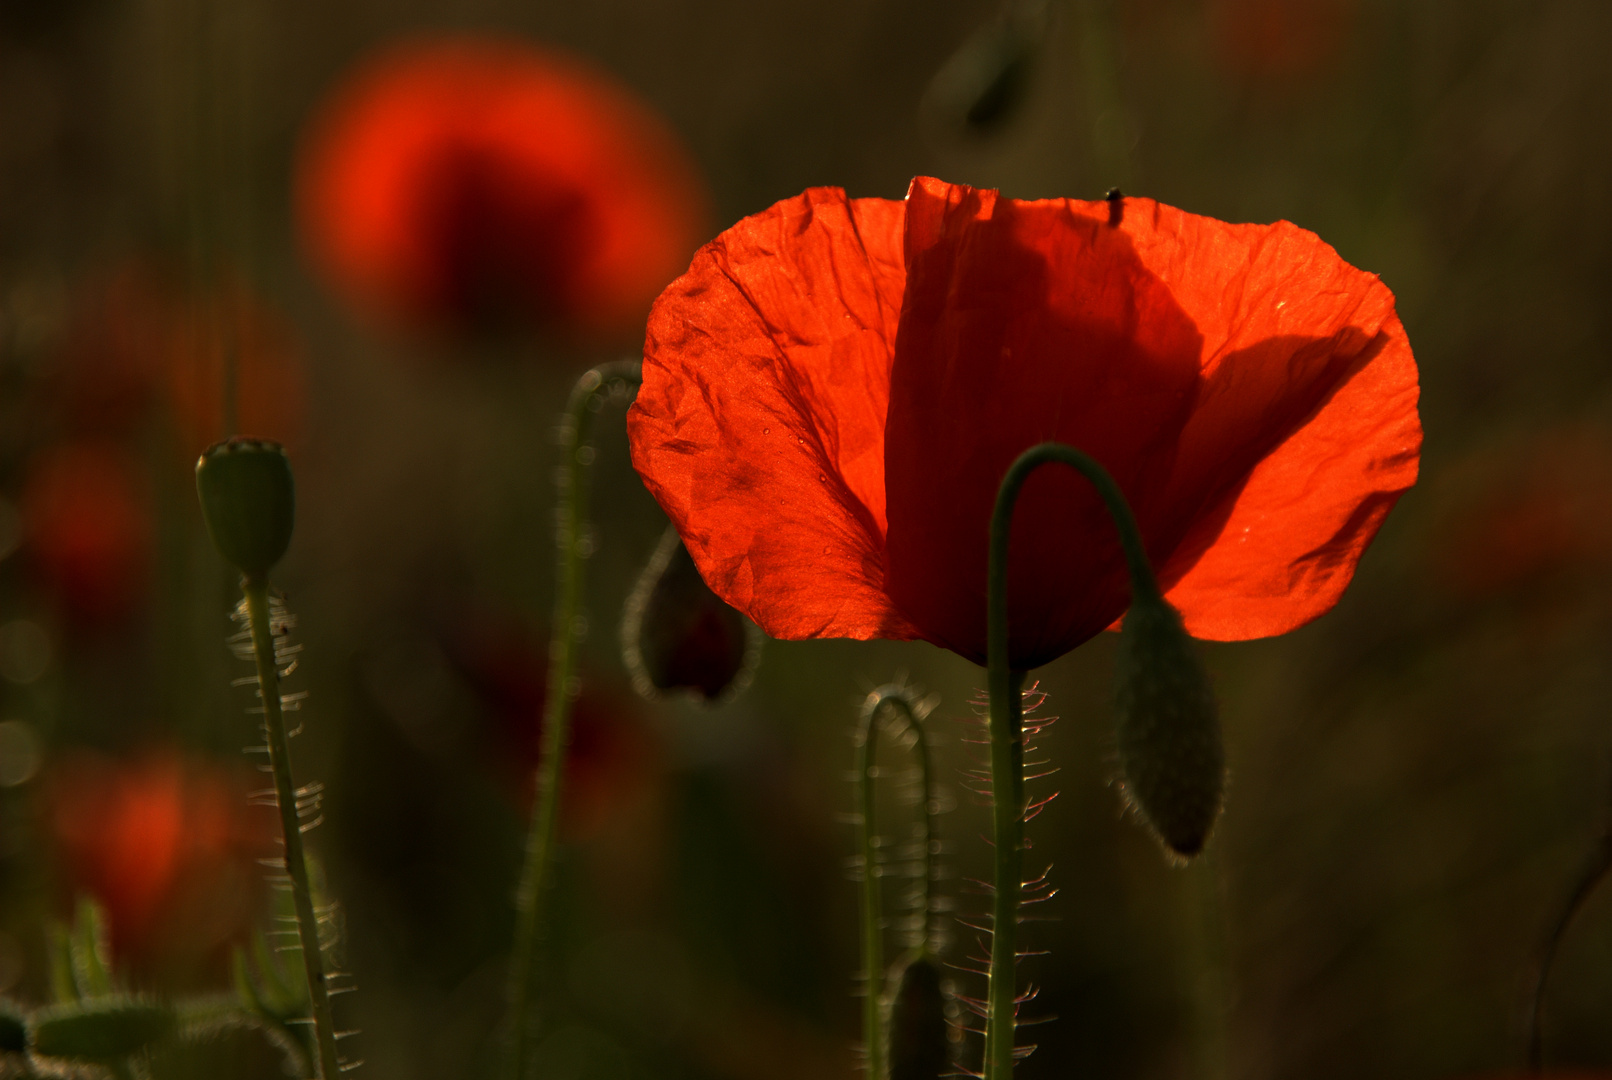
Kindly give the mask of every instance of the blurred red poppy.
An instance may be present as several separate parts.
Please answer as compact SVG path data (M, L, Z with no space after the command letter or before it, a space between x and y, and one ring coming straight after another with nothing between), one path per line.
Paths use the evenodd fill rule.
M319 111L303 141L298 169L298 210L304 244L330 280L363 309L411 326L460 332L514 325L608 335L639 323L656 293L679 271L698 241L706 204L693 165L662 121L614 80L571 58L508 40L461 38L418 42L394 48L360 67Z
M66 887L93 895L107 911L114 952L138 963L217 954L252 927L264 894L263 869L254 861L276 854L273 811L247 804L251 771L158 750L123 762L83 750L62 758L51 767L43 785L48 825Z
M230 280L174 309L165 358L169 397L176 427L188 460L219 439L244 432L293 444L301 430L305 406L304 371L300 347L289 323L241 284ZM225 421L226 366L233 365L235 426L229 431Z
M515 620L482 610L452 622L450 632L443 640L444 653L495 723L495 759L510 788L530 800L541 743L543 713L546 699L548 642L529 632ZM574 702L562 793L561 828L567 840L588 840L604 830L623 807L641 800L655 785L663 755L657 739L630 702L600 689L600 680L584 679L582 695Z
M1295 225L1230 225L1142 199L1017 201L961 185L915 179L905 202L848 198L839 189L814 189L737 224L708 245L657 302L648 327L643 387L628 417L634 465L679 529L711 588L775 637L921 638L984 662L987 525L1000 478L1020 451L1049 438L1084 448L1112 473L1132 504L1161 582L1195 636L1232 641L1286 632L1332 607L1392 504L1416 480L1420 443L1417 372L1388 289ZM1030 479L1017 510L1008 581L1012 664L1031 668L1057 657L1121 618L1130 592L1114 530L1091 488L1067 469L1043 469Z
M131 264L84 288L57 371L58 394L69 430L100 436L133 434L150 415L154 403L164 403L187 460L216 440L238 432L225 430L226 365L233 365L236 428L291 443L299 433L304 409L303 365L295 337L285 320L238 281L228 278L204 290L185 290L149 267Z
M117 444L87 440L57 445L40 453L29 463L24 480L21 503L26 543L34 566L49 589L61 599L65 615L78 624L99 625L128 613L149 585L153 523L149 495L140 463Z
M1231 72L1245 77L1286 80L1302 77L1328 65L1345 46L1356 14L1357 0L1209 0L1207 11L1212 38L1221 64Z

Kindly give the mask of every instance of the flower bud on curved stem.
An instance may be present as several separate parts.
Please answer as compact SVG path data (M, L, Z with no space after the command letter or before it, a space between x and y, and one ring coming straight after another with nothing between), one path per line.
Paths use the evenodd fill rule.
M1218 722L1207 684L1178 615L1161 594L1128 503L1112 477L1090 456L1065 444L1046 442L1029 448L1014 461L1001 482L990 525L987 590L989 730L995 868L984 1070L985 1080L1010 1080L1015 1059L1017 927L1023 890L1024 819L1028 808L1024 794L1022 692L1025 673L1011 667L1008 631L1008 558L1013 509L1025 482L1034 470L1053 461L1074 468L1093 485L1115 524L1131 580L1132 608L1126 619L1119 674L1120 747L1129 792L1147 821L1182 856L1200 851L1219 808L1224 766Z
M664 692L687 689L710 703L731 696L746 687L760 652L762 635L745 617L716 596L705 582L673 525L668 527L627 601L621 631L624 658L636 690L650 700Z

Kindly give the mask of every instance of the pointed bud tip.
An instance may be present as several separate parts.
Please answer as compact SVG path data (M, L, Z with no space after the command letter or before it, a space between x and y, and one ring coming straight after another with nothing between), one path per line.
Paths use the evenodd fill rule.
M202 453L196 464L197 489L206 526L215 546L225 559L248 576L260 576L282 558L290 543L294 522L294 484L288 459L281 444L270 440L239 436L215 444Z

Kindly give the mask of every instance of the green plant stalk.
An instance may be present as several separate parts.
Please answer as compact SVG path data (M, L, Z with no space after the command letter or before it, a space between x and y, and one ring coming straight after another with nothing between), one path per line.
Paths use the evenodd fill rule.
M1052 461L1073 467L1095 487L1115 523L1131 577L1133 597L1159 591L1132 514L1118 486L1094 459L1068 445L1048 442L1029 448L1014 461L1001 482L990 525L987 590L987 673L994 857L992 941L988 980L984 1080L1011 1080L1015 1058L1017 929L1023 884L1024 816L1022 694L1025 671L1012 669L1009 652L1007 597L1009 544L1013 510L1026 479L1037 468Z
M563 758L568 743L584 582L584 535L588 516L587 449L592 417L602 404L603 396L618 387L638 385L639 363L627 361L602 365L585 373L574 386L560 430L564 456L559 477L557 520L558 572L541 743L534 802L526 843L525 859L516 896L516 923L507 994L509 1038L507 1076L512 1080L526 1080L536 1039L530 1014L536 954L546 912L544 901L555 858Z
M860 897L861 947L864 978L864 997L862 1015L863 1039L866 1057L866 1074L869 1080L884 1080L887 1074L885 1058L887 1041L883 1009L883 986L884 966L881 918L881 893L875 849L875 791L878 718L885 700L882 694L875 692L864 706L856 755L858 847L862 866Z
M266 581L260 576L243 577L242 587L246 603L259 687L264 709L264 726L283 838L285 868L291 887L317 1046L321 1080L335 1080L341 1073L336 1047L334 1026L298 814L296 790L292 780L289 750L278 684L278 671L269 621L269 607Z
M933 783L927 734L920 717L920 709L905 686L893 683L873 691L866 699L860 719L856 760L858 850L863 870L859 909L863 971L867 996L863 1004L863 1032L869 1080L881 1080L888 1072L888 1018L885 999L881 893L876 860L875 777L878 721L886 707L901 709L914 736L914 751L918 761L922 799L919 910L910 948L913 954L927 954L929 946L935 837Z

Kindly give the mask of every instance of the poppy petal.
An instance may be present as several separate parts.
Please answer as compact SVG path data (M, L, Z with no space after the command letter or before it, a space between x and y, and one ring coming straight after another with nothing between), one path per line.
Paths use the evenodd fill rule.
M1202 383L1162 502L1190 515L1192 529L1159 566L1161 580L1192 635L1215 640L1243 640L1286 633L1334 606L1391 506L1416 481L1421 440L1417 370L1390 291L1372 274L1354 268L1316 235L1284 221L1269 226L1228 224L1144 200L1129 200L1123 225L1142 263L1169 281L1172 294L1203 336Z
M634 465L675 524L711 589L775 637L913 638L917 634L887 598L884 586L884 428L891 354L904 283L901 244L904 204L880 199L851 200L839 189L813 189L742 221L699 252L688 272L665 291L651 313L646 340L643 385L628 417Z

